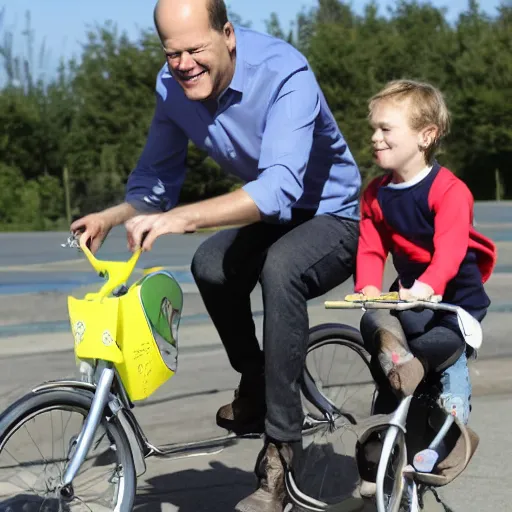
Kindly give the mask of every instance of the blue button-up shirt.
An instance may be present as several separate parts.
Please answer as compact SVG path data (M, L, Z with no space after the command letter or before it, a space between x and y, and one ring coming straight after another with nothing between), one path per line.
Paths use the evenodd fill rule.
M256 204L265 220L272 222L285 222L291 219L293 209L306 209L317 215L327 213L358 220L359 210L358 198L361 182L359 170L304 56L284 41L243 28L236 27L236 62L234 75L229 86L219 98L216 112L212 114L202 102L189 100L166 66L159 72L156 84L156 109L145 147L138 163L128 179L126 200L140 210L167 210L176 205L185 175L185 160L189 140L202 149L226 171L238 176L245 182L244 188Z

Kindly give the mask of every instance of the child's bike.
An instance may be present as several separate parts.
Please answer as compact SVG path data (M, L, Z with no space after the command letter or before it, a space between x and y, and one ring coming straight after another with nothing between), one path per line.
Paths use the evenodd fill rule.
M357 431L356 459L361 476L375 482L374 501L378 512L418 512L423 509L423 497L429 489L438 500L435 488L446 485L454 479L465 469L478 445L478 436L436 402L436 396L426 377L426 382L418 387L414 395L403 398L394 412L387 415L376 415L354 427ZM436 311L449 311L456 314L459 326L467 344L477 350L482 344L482 331L480 323L460 307L436 301L419 301L409 302L398 300L397 294L391 293L376 299L367 299L349 295L350 300L325 302L326 307L336 309L387 309L400 311L426 308ZM289 471L286 476L287 491L293 503L302 510L317 512L337 509L335 503L326 503L303 493L296 481L293 472ZM331 422L331 431L347 428L346 417L340 415ZM362 510L362 506L354 501L353 511ZM422 430L421 435L413 429ZM343 511L350 509L342 507Z
M137 477L145 473L147 457L181 457L218 452L237 441L235 434L194 442L155 447L147 438L132 411L135 402L146 399L176 373L178 361L178 331L183 305L183 292L172 274L162 269L151 269L131 285L126 285L139 259L140 251L135 252L127 262L103 261L98 259L72 235L65 246L80 247L93 267L106 281L98 292L86 294L82 299L69 297L68 305L75 355L81 378L46 382L35 388L6 409L0 416L0 512L56 512L76 510L129 512L134 504ZM311 329L307 358L302 383L305 411L303 434L311 436L330 427L340 418L353 426L363 410L370 414L375 389L359 332L354 328L338 324L324 324ZM314 495L317 500L323 499L320 487Z

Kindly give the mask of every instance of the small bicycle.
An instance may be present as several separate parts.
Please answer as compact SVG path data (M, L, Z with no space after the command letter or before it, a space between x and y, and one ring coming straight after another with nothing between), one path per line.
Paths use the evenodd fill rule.
M80 299L68 297L68 306L79 378L46 382L33 389L10 406L0 416L0 512L56 512L77 510L129 512L134 505L137 478L146 471L146 458L153 456L171 458L216 453L238 441L235 434L194 442L155 446L147 438L133 413L134 403L147 398L175 374L178 363L178 330L183 307L183 292L171 273L161 268L147 269L141 278L128 286L128 281L141 254L138 250L125 262L98 260L76 235L71 235L65 245L82 251L98 274L106 279L101 289ZM359 417L370 416L375 389L368 360L359 332L354 328L339 324L324 324L311 329L301 390L304 398L304 436L311 440L343 419L346 424L356 425ZM300 486L310 481L306 468L294 475ZM323 500L323 489L321 485L308 492L312 499Z
M431 489L439 502L435 488L446 485L458 476L465 469L478 445L478 437L454 416L440 406L428 383L419 386L413 396L404 397L394 412L388 415L377 415L365 420L351 424L357 432L359 451L370 440L377 445L379 453L378 461L370 471L369 467L359 468L360 473L372 472L375 483L375 501L377 512L418 512L423 509L422 498L427 490ZM372 299L349 296L350 300L325 302L325 307L333 309L387 309L401 311L422 308L452 312L456 314L460 330L467 344L475 350L482 345L482 331L480 323L460 307L440 302L435 296L431 301L400 301L396 292ZM318 512L330 510L356 511L364 509L359 500L351 500L352 508L347 506L337 509L335 503L318 500L304 493L297 484L294 473L290 470L286 476L287 491L294 505L303 510ZM426 413L430 414L429 421L435 423L435 428L430 428L427 433L423 432L421 441L414 439L414 432L408 432L409 422L419 424L418 418ZM331 419L331 432L347 429L346 416L340 415ZM443 462L443 469L435 463L440 459L441 446L446 440L444 451L449 453ZM426 436L430 436L428 444L424 446ZM413 448L412 453L408 453L408 448Z

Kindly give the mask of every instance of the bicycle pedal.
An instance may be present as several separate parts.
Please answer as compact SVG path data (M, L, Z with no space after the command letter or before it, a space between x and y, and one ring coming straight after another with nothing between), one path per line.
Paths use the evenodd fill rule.
M414 468L418 471L424 473L431 473L440 455L434 450L430 449L426 449L419 452L414 456L413 463Z

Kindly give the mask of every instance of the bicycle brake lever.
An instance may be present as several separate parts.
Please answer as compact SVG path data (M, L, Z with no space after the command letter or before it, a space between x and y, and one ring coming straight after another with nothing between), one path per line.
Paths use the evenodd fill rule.
M65 243L60 243L61 247L66 248L75 248L81 251L80 245L79 242L79 234L77 233L73 233L72 231L68 237Z

